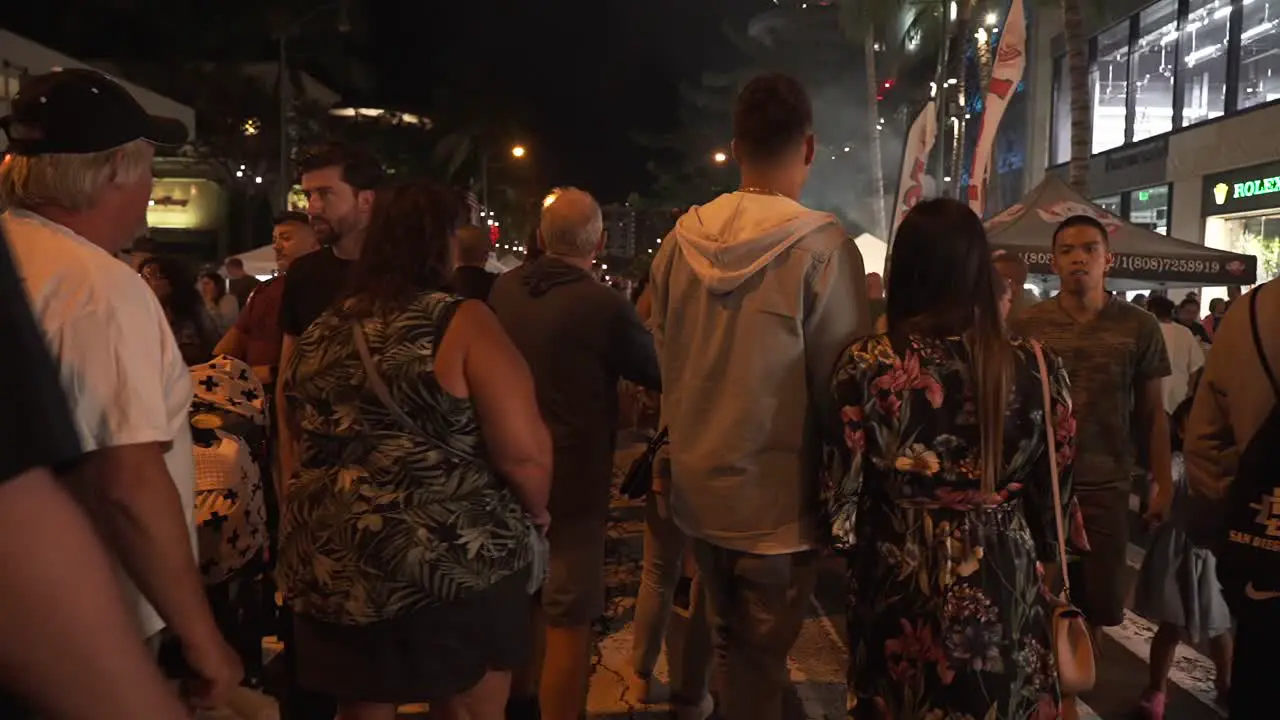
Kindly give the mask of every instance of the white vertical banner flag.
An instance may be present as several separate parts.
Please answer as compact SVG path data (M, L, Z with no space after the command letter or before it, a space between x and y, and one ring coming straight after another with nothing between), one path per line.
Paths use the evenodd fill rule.
M1003 28L999 35L999 45L984 101L984 108L973 158L973 165L968 188L968 200L970 208L980 217L984 215L994 147L998 129L1009 102L1022 78L1026 64L1026 49L1027 31L1023 4L1023 0L1012 0Z
M937 136L937 117L936 102L930 101L920 112L910 127L904 146L904 153L899 175L899 189L896 197L890 237L886 239L891 252L893 239L900 223L905 216L924 196L926 171L930 153Z

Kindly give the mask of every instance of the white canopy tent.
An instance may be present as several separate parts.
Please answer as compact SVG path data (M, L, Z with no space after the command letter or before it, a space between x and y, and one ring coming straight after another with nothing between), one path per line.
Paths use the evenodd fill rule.
M884 276L887 257L888 247L886 242L868 233L864 233L853 240L862 254L865 272L869 274L874 273Z
M277 268L275 253L272 245L267 245L233 256L242 261L246 273L263 280L268 279L276 274Z

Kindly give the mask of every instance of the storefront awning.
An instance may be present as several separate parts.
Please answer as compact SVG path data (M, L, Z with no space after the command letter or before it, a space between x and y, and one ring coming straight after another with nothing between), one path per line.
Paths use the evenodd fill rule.
M1097 219L1108 229L1111 249L1115 260L1108 279L1130 282L1117 284L1140 286L1202 286L1251 285L1256 282L1257 257L1216 249L1166 236L1127 222L1085 199L1056 176L1049 175L1020 202L987 221L986 225L991 248L1018 254L1026 261L1032 274L1053 275L1051 264L1053 233L1060 222L1073 215L1088 215Z

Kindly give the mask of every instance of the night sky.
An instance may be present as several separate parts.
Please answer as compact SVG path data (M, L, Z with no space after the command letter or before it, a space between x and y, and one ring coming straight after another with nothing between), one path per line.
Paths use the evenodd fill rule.
M740 23L755 8L771 6L771 0L558 0L551 2L504 0L432 1L429 17L420 22L406 21L404 15L415 12L396 9L372 17L382 49L378 54L384 77L405 77L394 68L426 64L430 72L406 83L385 83L381 91L389 101L420 96L431 77L441 78L468 93L491 94L496 114L505 106L526 136L510 138L528 144L540 177L553 185L575 183L610 200L622 200L630 190L643 190L648 181L646 151L631 142L634 131L663 132L675 130L679 82L684 79L695 81L703 70L719 66L734 52L721 30L722 20L735 17ZM449 113L447 106L434 109L437 116Z
M752 13L772 6L771 0L437 0L411 3L388 0L356 0L358 32L349 38L325 37L333 28L308 28L307 52L349 52L371 64L376 85L369 100L424 112L445 126L454 112L479 114L494 144L526 143L539 182L580 185L610 202L646 188L648 152L633 142L634 132L658 134L676 129L679 82L696 80L704 70L722 67L735 53L720 27L725 19L742 26ZM273 59L269 25L259 3L192 0L54 0L7 6L0 25L81 59L140 55L180 58L242 42L260 59ZM309 12L320 3L297 3L295 12ZM192 40L191 33L208 35L203 42Z

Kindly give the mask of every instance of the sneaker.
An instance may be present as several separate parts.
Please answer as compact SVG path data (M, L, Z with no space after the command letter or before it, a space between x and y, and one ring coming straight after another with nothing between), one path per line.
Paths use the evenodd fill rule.
M1164 718L1166 703L1166 694L1162 692L1154 692L1148 691L1144 693L1137 709L1138 715L1143 720L1163 720Z
M709 720L715 709L715 702L709 693L696 705L678 704L673 702L672 709L672 717L676 720Z

